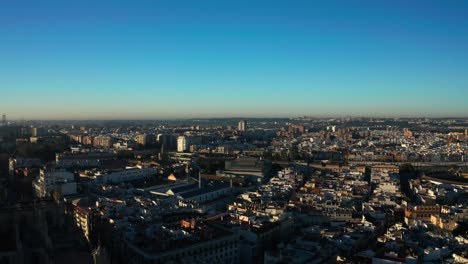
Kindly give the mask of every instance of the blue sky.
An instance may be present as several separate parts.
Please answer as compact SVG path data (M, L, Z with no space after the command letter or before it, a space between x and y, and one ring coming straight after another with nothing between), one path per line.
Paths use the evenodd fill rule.
M38 119L151 118L289 116L307 115L322 116L468 116L468 1L242 1L204 1L156 0L148 1L24 1L1 1L0 16L0 111L12 118Z

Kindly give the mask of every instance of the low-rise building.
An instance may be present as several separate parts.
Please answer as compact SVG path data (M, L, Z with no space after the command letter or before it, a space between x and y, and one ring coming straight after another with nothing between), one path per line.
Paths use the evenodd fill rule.
M63 170L45 169L41 169L39 177L33 182L33 187L34 193L36 197L41 198L50 197L53 191L59 192L62 195L72 195L77 193L77 187L76 183L74 179L74 174L70 172Z

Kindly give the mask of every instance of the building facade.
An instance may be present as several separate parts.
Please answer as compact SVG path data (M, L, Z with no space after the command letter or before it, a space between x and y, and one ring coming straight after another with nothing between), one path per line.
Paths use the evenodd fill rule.
M76 183L74 179L74 174L70 172L63 170L55 170L41 169L39 177L33 182L33 187L34 193L36 197L41 198L50 197L53 191L57 191L63 195L72 195L77 193L77 187Z
M247 121L245 120L241 120L240 122L239 120L238 126L238 130L241 131L246 131L247 129Z

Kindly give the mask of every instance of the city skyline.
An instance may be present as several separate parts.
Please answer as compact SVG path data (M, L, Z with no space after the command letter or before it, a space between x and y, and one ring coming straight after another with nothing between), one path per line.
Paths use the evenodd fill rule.
M340 0L235 0L179 0L101 1L21 0L1 2L0 18L0 263L140 264L183 263L265 264L354 263L468 263L468 1L414 0L410 1Z
M293 5L285 2L237 1L233 4L214 1L180 2L164 1L132 3L109 3L44 1L31 3L6 3L0 11L0 33L4 39L0 44L0 84L2 91L0 98L0 113L6 113L9 120L32 119L166 119L175 118L252 117L340 116L399 117L467 117L468 77L468 18L464 15L468 9L468 3L461 1L446 3L436 1L394 2L356 1L298 2Z
M464 120L468 119L468 116L430 116L426 115L416 116L367 115L312 115L278 116L234 116L236 115L229 116L222 115L218 116L205 116L167 117L153 118L149 117L145 118L139 117L131 117L127 118L123 117L104 117L82 118L77 117L57 118L50 117L46 118L38 116L37 118L10 118L7 116L6 123L39 122L46 121L57 122L75 121L77 122L122 121L122 122L129 121L137 121L148 122L155 121L159 122L170 121L197 121L220 120L230 120L235 123L239 120L280 120L289 119L294 120L303 118L320 120L335 119L340 120L349 118L353 120L367 119L384 120L408 120L425 119L438 120L449 119Z

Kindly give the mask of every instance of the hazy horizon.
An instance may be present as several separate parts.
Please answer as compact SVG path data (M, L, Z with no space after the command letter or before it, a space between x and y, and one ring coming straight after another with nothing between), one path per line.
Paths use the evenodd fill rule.
M175 121L188 120L194 120L201 119L199 120L220 119L269 119L292 119L305 117L315 119L330 119L353 118L371 118L394 119L417 119L421 118L440 119L468 119L468 115L454 116L405 116L394 116L386 115L388 116L370 115L309 115L287 116L204 116L182 117L151 117L143 118L139 117L119 118L106 117L88 118L17 118L8 118L7 114L7 121L10 122L37 121L160 121L171 120Z

